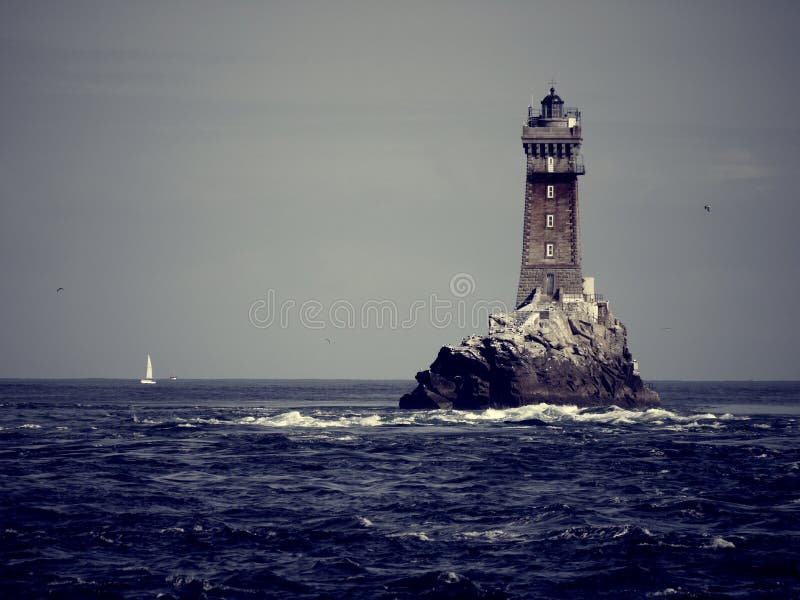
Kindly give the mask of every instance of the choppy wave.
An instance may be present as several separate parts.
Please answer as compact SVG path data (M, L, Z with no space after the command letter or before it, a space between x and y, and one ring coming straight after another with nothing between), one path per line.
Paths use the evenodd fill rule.
M789 407L775 414L740 408L757 402L750 387L683 385L666 389L664 407L645 411L540 404L507 410L461 411L404 411L395 406L408 383L179 383L153 390L107 382L64 385L56 382L31 386L29 398L12 389L14 406L0 415L0 475L5 486L0 499L0 596L19 598L274 598L412 600L417 598L546 599L568 598L735 597L757 589L763 598L791 597L800 588L798 511L800 484L799 424L793 407L800 401L800 385L769 388L764 397Z

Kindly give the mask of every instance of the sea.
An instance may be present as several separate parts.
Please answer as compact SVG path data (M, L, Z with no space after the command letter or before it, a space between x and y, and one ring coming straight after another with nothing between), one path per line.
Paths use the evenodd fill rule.
M119 380L1 380L0 385L0 598L138 599L301 599L800 598L800 382L655 382L664 406L646 411L545 405L472 412L450 410L410 411L397 409L398 398L414 386L410 381L160 381L154 386Z

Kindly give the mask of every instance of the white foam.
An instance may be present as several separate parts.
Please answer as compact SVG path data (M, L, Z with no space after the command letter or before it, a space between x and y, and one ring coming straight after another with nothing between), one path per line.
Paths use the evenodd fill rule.
M716 421L719 417L710 413L683 416L662 408L653 408L642 411L636 410L629 410L614 406L600 409L594 408L580 408L574 405L553 405L542 403L515 408L505 409L487 409L480 412L458 411L432 411L445 413L439 416L440 421L468 423L493 421L498 422L512 422L538 420L548 425L569 422L606 424L614 425L625 424L649 424L661 426L667 423L681 423L699 426L700 421Z
M489 542L494 542L499 540L508 541L520 540L522 536L516 533L510 533L500 529L492 529L494 530L476 531L469 531L458 534L454 537L461 540L481 540Z
M614 539L625 537L639 531L648 537L653 537L653 535L647 528L640 528L629 525L614 525L612 526L598 526L570 527L559 533L548 538L552 540L567 540L576 539L580 540L609 538Z
M703 547L710 549L731 549L735 548L735 544L719 536L715 536L712 540L711 543Z
M410 425L423 426L452 425L479 426L487 424L515 424L526 425L528 421L539 421L547 428L558 428L571 423L579 423L605 425L609 427L600 431L614 432L613 426L622 425L644 425L678 431L696 428L724 428L720 417L710 413L681 415L662 408L653 408L643 411L622 409L618 407L580 408L574 405L553 405L542 403L520 407L505 409L487 409L480 411L451 410L395 411L379 414L365 409L361 412L351 411L344 415L329 411L315 410L308 413L295 410L270 415L257 408L254 414L229 420L216 418L176 419L180 427L191 427L199 424L228 426L233 425L255 426L273 428L301 428L314 429ZM138 423L152 425L165 423L157 420L136 418ZM339 441L352 441L352 437L335 438Z
M19 428L24 429L41 429L42 427L41 425L35 424L29 424L27 423L20 426L19 427Z
M329 427L376 426L385 424L381 416L375 414L360 416L355 415L347 417L343 416L336 418L316 417L308 415L304 415L298 411L291 411L271 417L245 417L237 421L236 424L255 425L274 427Z
M666 588L665 590L653 592L646 595L649 597L654 597L669 596L674 595L680 593L680 589L670 588Z
M360 525L364 527L372 527L375 525L374 524L370 519L363 517L358 516L357 519Z
M433 540L424 532L401 532L403 533L388 534L387 537L394 538L408 539L410 538L428 542Z
M171 533L185 533L185 529L181 527L167 527L169 528L164 528L158 531L162 534Z
M620 530L613 534L612 538L616 538L623 537L628 535L634 531L638 531L642 533L648 537L653 537L653 534L646 528L636 528L629 525L625 525Z

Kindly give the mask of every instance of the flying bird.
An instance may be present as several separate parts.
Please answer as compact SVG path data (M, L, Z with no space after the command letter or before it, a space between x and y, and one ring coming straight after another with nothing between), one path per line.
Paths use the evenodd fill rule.
M328 344L332 344L333 343L331 339L332 338L327 338L324 338L324 342L325 340Z
M705 211L710 213L711 212L711 208L709 204L705 204L704 207Z
M64 288L62 287L60 287L58 288L56 293L58 294L63 291L64 291Z

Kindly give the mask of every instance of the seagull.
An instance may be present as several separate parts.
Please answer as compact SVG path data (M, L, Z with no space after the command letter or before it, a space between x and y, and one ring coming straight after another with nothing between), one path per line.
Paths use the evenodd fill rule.
M711 212L711 208L709 204L705 204L704 207L705 211L710 213Z
M665 332L670 331L671 331L671 327L661 327L660 330Z
M332 338L327 338L324 338L324 342L325 340L328 344L332 344L333 343L331 339Z
M62 287L60 287L58 288L56 293L58 294L63 291L64 291L64 288Z

